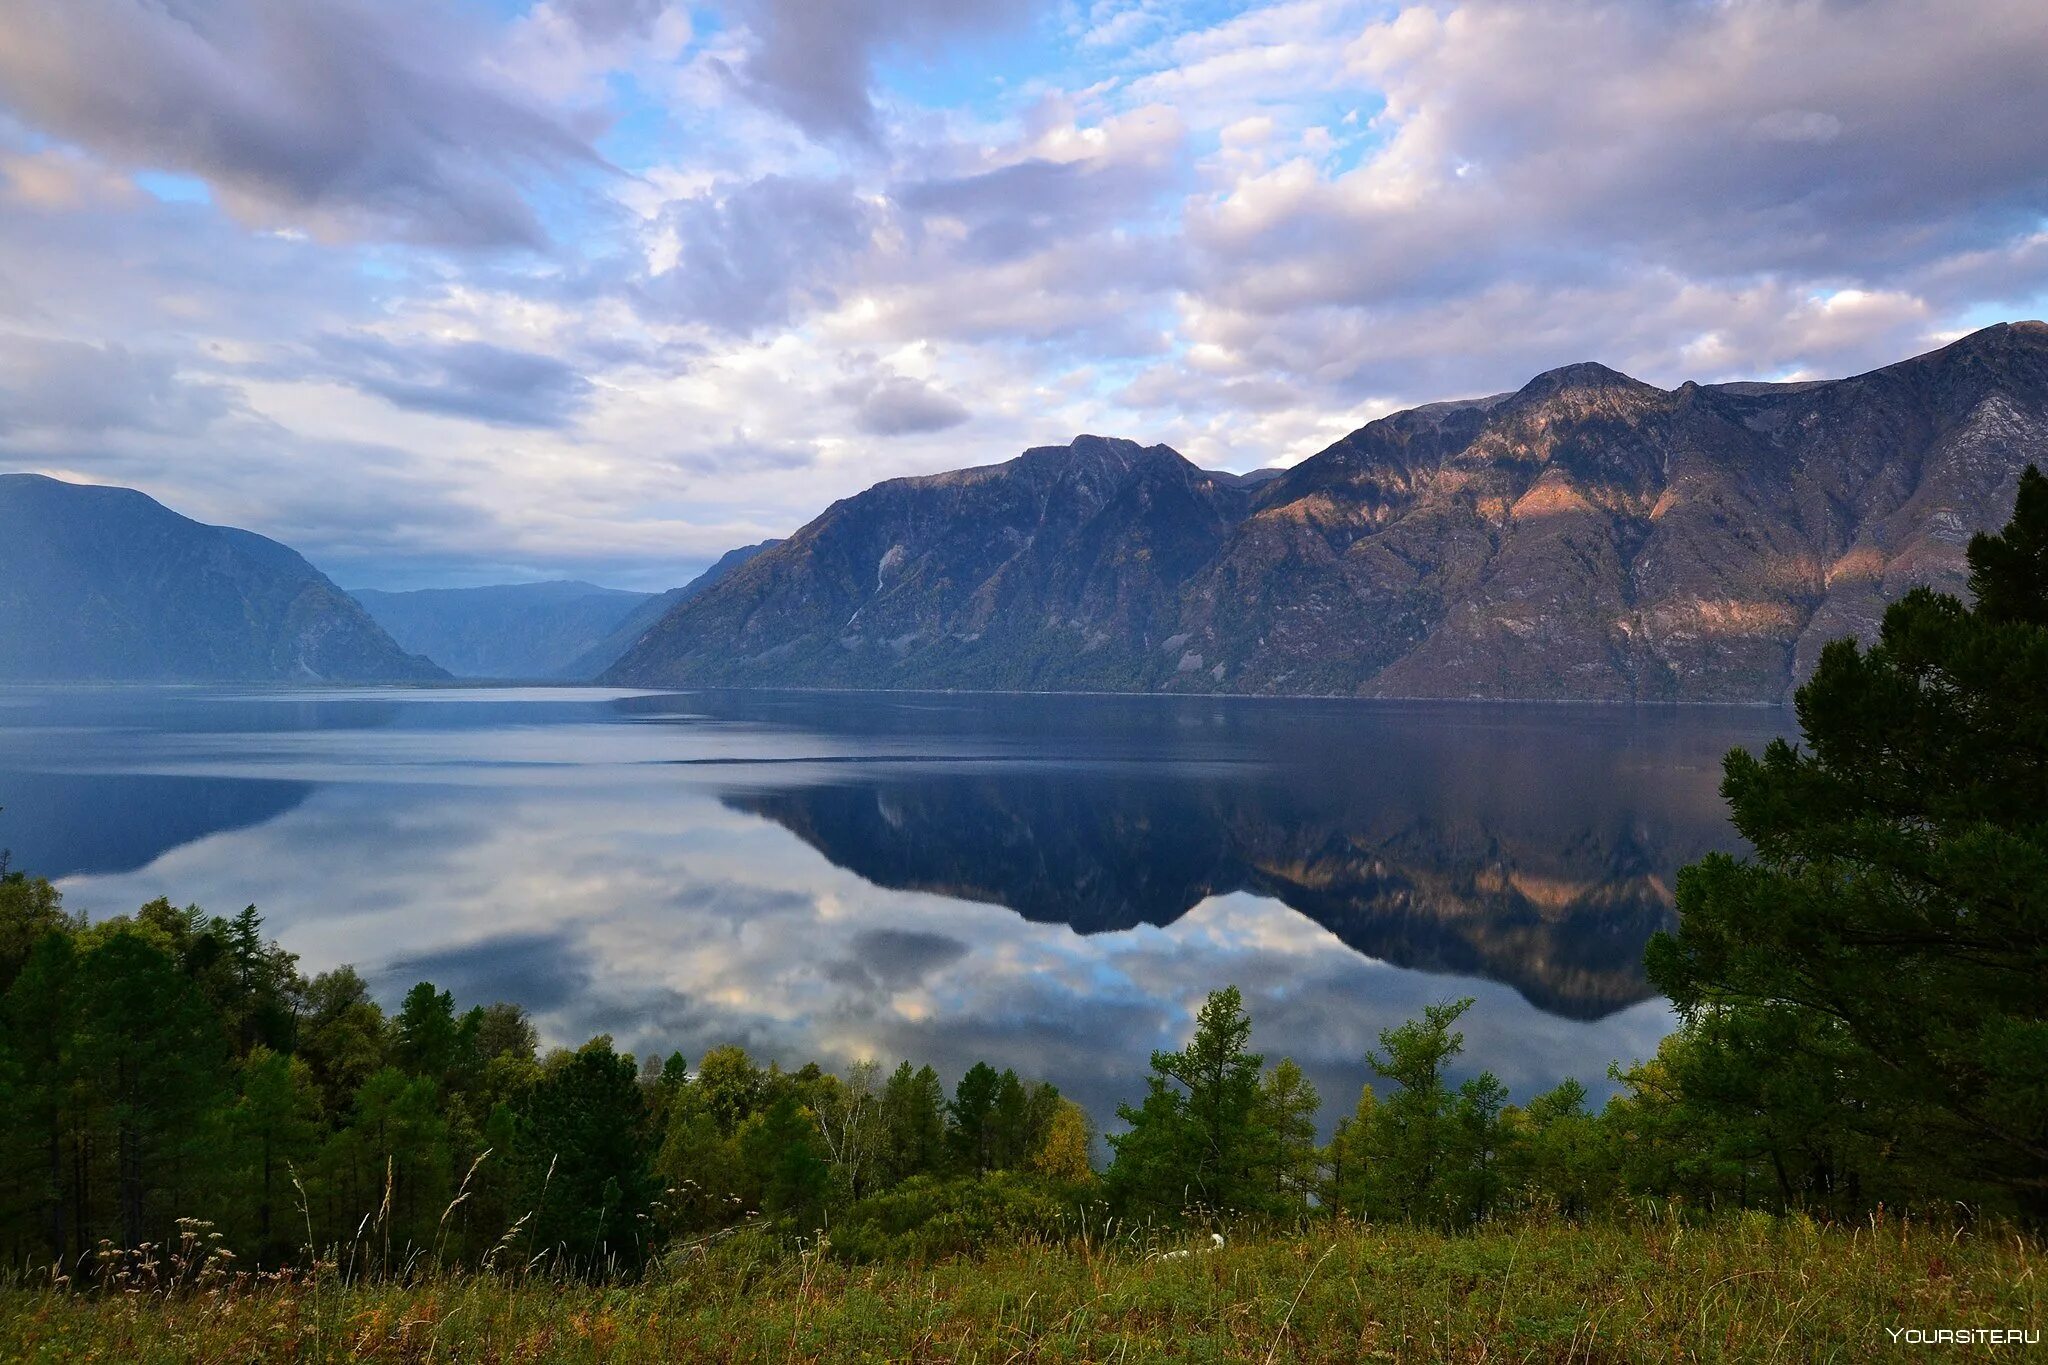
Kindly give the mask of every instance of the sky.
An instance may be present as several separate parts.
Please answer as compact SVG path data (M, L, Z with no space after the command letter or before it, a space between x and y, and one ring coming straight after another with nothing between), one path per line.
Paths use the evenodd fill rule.
M876 480L993 462L1085 432L1165 443L1213 469L1293 464L1372 418L1419 403L1510 390L1548 367L1595 359L1655 383L1839 376L1901 359L1992 321L2048 314L2048 5L2038 0L1509 0L1403 5L1347 0L295 0L0 0L0 467L141 488L185 514L282 538L346 586L416 588L573 577L652 591L681 583L729 548L788 532Z

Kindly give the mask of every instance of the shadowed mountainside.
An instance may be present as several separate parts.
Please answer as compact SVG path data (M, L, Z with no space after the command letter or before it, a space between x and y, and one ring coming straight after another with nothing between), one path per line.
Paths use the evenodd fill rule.
M448 675L430 660L405 652L356 602L289 547L248 531L193 522L134 490L71 484L33 474L0 475L0 680L393 682L442 679Z
M555 676L579 681L597 678L613 665L674 607L697 596L761 553L782 543L774 538L729 551L690 583L648 597L612 626L606 634L562 667Z

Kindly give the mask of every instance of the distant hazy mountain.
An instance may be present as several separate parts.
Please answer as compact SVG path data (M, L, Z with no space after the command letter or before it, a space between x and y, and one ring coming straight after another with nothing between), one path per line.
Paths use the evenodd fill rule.
M836 504L786 542L669 612L604 676L617 683L1155 690L1445 697L1780 700L1834 637L1870 633L1886 605L1915 583L1960 588L1968 536L2007 517L2019 471L2048 457L2048 325L2000 324L1917 359L1842 381L1657 388L1593 363L1546 372L1513 394L1420 408L1374 422L1277 477L1253 480L1202 472L1169 449L1087 436L986 468L885 483Z
M610 668L674 607L695 597L759 554L783 542L773 538L727 552L706 571L686 585L647 597L601 639L559 670L559 676L567 679L588 680L597 678Z
M433 662L405 652L360 606L292 549L249 531L194 523L134 490L70 484L32 474L0 475L0 679L140 681L411 681L447 677Z
M607 637L631 613L654 598L653 594L610 589L574 580L541 583L397 592L353 588L352 594L403 647L428 656L459 677L511 679L588 678L571 667L579 656Z

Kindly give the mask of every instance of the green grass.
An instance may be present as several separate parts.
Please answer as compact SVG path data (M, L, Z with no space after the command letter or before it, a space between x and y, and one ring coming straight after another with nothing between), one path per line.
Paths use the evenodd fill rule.
M1082 1246L1018 1247L936 1265L845 1266L826 1255L779 1253L765 1240L732 1239L710 1251L676 1257L645 1282L620 1287L468 1276L405 1286L233 1277L180 1293L79 1294L61 1290L0 1290L0 1359L27 1361L973 1361L1002 1365L1034 1361L1853 1361L1914 1358L1935 1348L1893 1345L1886 1327L2043 1328L2044 1246L2008 1232L1959 1233L1887 1223L1840 1231L1754 1216L1697 1228L1673 1222L1584 1228L1552 1223L1451 1237L1402 1228L1326 1227L1167 1260ZM1940 1348L1960 1358L2028 1358L2028 1346Z

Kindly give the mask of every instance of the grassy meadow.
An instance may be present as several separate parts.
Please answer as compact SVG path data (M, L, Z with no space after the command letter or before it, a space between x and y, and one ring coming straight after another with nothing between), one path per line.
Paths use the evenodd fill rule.
M2041 1328L2048 1256L2040 1243L2008 1232L1943 1230L1882 1219L1845 1229L1752 1213L1697 1226L1674 1220L1580 1226L1545 1220L1454 1234L1342 1222L1205 1250L1204 1234L1147 1247L1136 1238L1023 1245L926 1264L845 1265L827 1246L792 1252L746 1233L673 1254L635 1283L602 1285L542 1277L429 1275L409 1283L343 1282L337 1272L242 1276L207 1263L149 1274L119 1273L105 1293L20 1289L0 1293L0 1358L22 1362L473 1361L989 1362L1282 1361L1851 1361L1916 1358L1934 1349L1964 1358L2028 1358L2025 1344L1938 1348L1893 1342L1887 1328Z

